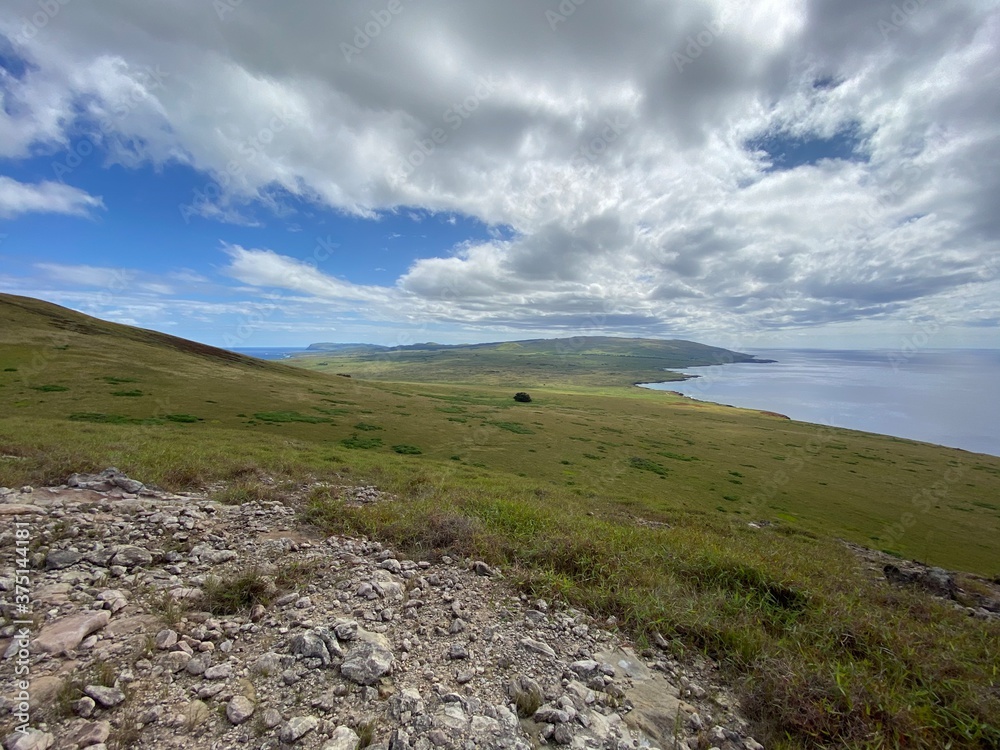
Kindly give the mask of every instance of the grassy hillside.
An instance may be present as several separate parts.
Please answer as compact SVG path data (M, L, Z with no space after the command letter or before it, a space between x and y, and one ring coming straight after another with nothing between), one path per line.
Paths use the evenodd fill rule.
M307 352L295 357L294 364L323 372L345 373L370 379L395 381L474 384L503 386L515 382L524 387L563 387L571 385L591 387L631 385L635 383L683 379L681 375L667 370L694 366L753 361L754 356L688 341L582 336L578 337L452 346L429 344L396 347L382 351L364 350Z
M636 634L663 633L678 651L698 649L724 662L769 747L855 746L860 747L1000 747L1000 626L971 619L916 592L889 588L835 540L840 537L944 566L994 576L1000 574L1000 459L897 439L826 428L637 389L556 385L531 389L531 404L512 401L523 382L494 386L385 382L336 376L247 358L149 331L106 323L42 302L0 294L0 485L61 481L70 472L115 465L132 475L173 489L229 481L221 500L282 495L312 480L375 482L402 501L358 510L345 507L333 492L315 489L302 509L306 518L329 529L373 534L408 549L473 554L508 566L526 589L614 615ZM756 530L746 523L760 519L776 523Z

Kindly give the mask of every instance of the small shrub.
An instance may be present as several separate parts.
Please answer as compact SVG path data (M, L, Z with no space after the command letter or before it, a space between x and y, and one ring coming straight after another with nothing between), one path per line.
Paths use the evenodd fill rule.
M163 417L169 421L180 423L193 423L203 421L203 418L202 418L187 414L168 414Z
M143 391L136 389L131 390L125 390L112 392L111 396L120 397L140 397L144 395Z
M383 442L380 438L375 437L371 438L361 438L355 434L348 438L341 440L341 443L344 447L352 449L372 449L380 447Z
M658 463L643 457L634 456L629 459L629 465L633 468L652 472L662 476L666 476L669 470Z
M208 578L204 585L204 606L210 613L218 615L232 615L249 609L257 604L268 605L273 597L273 588L257 570L252 569L234 578L225 580L214 577Z
M417 455L422 453L421 449L415 446L406 444L393 445L392 450L398 454L411 455Z
M16 372L18 371L16 367L6 367L8 368L4 368L4 372Z
M534 432L529 428L519 423L504 421L491 421L487 423L502 429L517 434L534 434Z
M262 422L277 423L301 422L306 423L328 423L332 421L327 418L301 414L296 411L274 411L272 412L262 412L254 413L254 418Z
M33 386L32 388L37 391L44 392L62 392L70 390L65 386L54 384L47 384L39 386Z
M358 430L365 431L376 431L384 429L379 426L366 423L360 422L353 426Z

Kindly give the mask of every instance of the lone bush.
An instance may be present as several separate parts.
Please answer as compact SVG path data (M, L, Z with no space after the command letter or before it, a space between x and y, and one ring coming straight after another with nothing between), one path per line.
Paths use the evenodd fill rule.
M515 401L522 402L526 403L532 400L529 394L525 392L518 392L513 397Z

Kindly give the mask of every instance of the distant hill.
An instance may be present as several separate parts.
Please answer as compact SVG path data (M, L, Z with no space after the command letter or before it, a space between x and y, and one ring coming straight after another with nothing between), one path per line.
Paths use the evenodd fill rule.
M356 343L340 343L321 342L311 344L307 347L307 351L333 351L337 352L352 351L383 351L389 349L389 347L374 344Z
M318 344L287 362L322 371L345 372L372 379L420 382L442 382L499 385L516 382L527 388L558 383L585 386L630 385L643 382L682 380L687 377L671 370L717 364L763 362L752 355L679 339L657 339L602 336L578 336L574 337L455 345L423 343L395 347L315 350Z

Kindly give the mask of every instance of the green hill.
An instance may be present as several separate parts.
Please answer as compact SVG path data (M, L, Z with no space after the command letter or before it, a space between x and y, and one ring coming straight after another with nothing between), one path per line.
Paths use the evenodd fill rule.
M1000 747L999 625L976 620L915 590L890 587L837 538L958 570L1000 576L1000 458L853 431L828 428L634 388L613 387L617 371L608 364L598 387L586 387L584 371L552 368L552 385L537 387L506 374L502 385L375 381L350 368L350 378L249 358L157 333L109 323L36 300L0 294L0 486L63 481L69 473L117 466L131 476L175 490L224 482L216 497L229 503L258 497L286 500L327 531L374 535L414 554L468 554L504 566L527 592L566 600L602 616L612 615L638 635L663 636L678 653L703 652L726 666L735 691L768 747ZM374 483L400 500L356 509L346 506L323 484ZM609 346L631 347L629 362L648 344L588 339L576 354L532 353L538 360L617 356ZM493 344L490 356L525 357L512 344ZM986 580L963 574L957 580L969 593L988 585ZM514 402L513 392L530 388L532 403ZM657 365L666 356L652 344Z
M668 370L695 366L757 361L754 356L689 341L587 336L556 339L542 339L463 345L447 345L427 343L368 350L356 348L304 353L293 358L291 363L323 372L345 372L373 379L398 381L502 385L513 380L526 387L567 386L595 387L629 385L642 382L679 380L684 377ZM315 344L309 349L331 346Z

